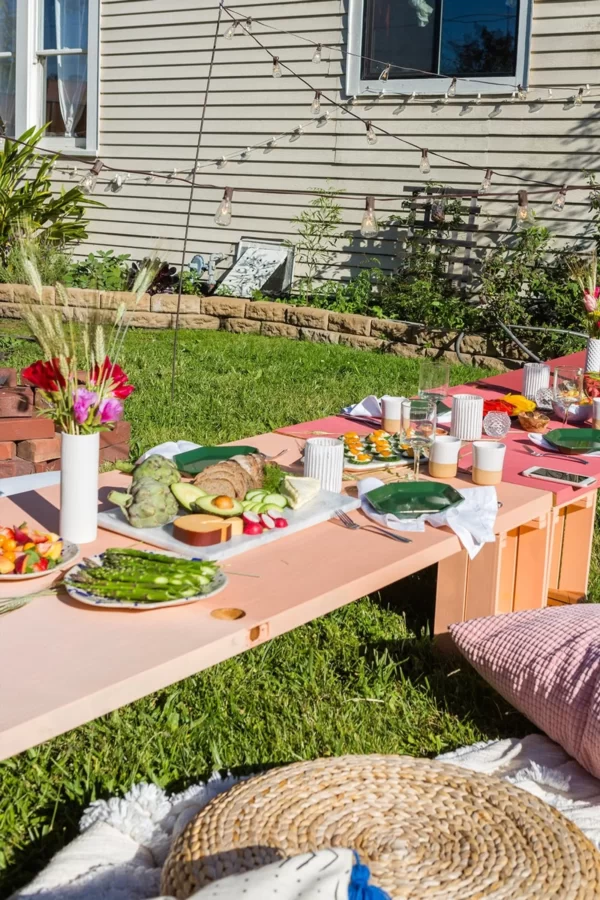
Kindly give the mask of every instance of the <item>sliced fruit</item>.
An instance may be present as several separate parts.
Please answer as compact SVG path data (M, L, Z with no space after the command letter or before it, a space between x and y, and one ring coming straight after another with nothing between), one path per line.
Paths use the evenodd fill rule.
M260 514L260 522L263 527L270 530L275 528L275 522L271 516L265 513Z
M267 495L268 491L265 489L253 489L255 490L248 491L244 499L248 501L255 499L257 500Z
M281 494L276 493L272 493L264 497L263 503L265 504L269 503L271 506L275 506L281 508L281 509L285 508L288 504L286 497Z
M192 511L194 503L200 499L207 496L206 492L192 484L180 482L171 485L171 490L175 498L182 507L188 511Z
M213 515L198 514L179 517L173 523L173 534L175 538L190 546L209 546L228 541L232 535L231 525L226 521Z
M12 573L15 569L15 563L5 556L3 554L0 558L0 575L4 575Z
M223 517L239 516L244 512L244 508L241 502L228 497L223 496L214 498L214 497L205 496L194 502L193 509Z

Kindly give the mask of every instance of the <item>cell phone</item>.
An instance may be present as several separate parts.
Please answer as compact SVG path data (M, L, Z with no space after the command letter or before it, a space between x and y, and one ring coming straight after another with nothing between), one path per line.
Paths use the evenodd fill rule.
M539 466L534 466L522 472L523 476L529 477L542 480L564 484L568 484L574 487L580 487L592 485L596 482L596 478L578 473L573 473L556 470Z

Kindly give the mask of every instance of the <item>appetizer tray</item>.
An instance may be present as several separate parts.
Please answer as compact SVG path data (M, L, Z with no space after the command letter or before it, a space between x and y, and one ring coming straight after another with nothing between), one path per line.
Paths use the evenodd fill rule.
M406 445L402 445L397 435L390 435L382 430L376 430L365 436L361 436L351 430L340 437L344 445L344 469L349 472L368 471L397 466L413 466L412 452L406 453Z
M359 499L335 492L321 491L316 498L297 510L285 509L285 516L288 521L288 527L283 529L276 528L255 536L244 535L236 536L224 543L202 548L190 546L173 538L173 525L168 525L152 528L135 528L128 523L119 507L98 514L99 527L187 557L218 561L258 548L331 519L336 510L350 511L360 507Z

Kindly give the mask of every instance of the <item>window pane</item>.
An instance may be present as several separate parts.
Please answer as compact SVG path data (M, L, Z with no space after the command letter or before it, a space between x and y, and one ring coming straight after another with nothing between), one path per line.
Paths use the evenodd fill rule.
M517 0L444 0L442 30L440 71L449 75L511 76L515 74L516 68L517 39L519 4Z
M43 49L87 49L88 39L88 0L44 0Z
M438 19L440 0L365 0L363 55L382 62L377 63L364 59L362 65L362 79L378 78L387 63L393 64L389 78L419 77L419 73L411 71L411 67L428 71L437 71ZM393 63L403 67L394 69Z
M0 52L9 52L13 55L8 58L0 58L0 116L3 121L8 135L14 136L15 92L16 10L16 0L0 0Z
M51 136L86 137L87 81L87 56L83 55L51 57L46 59L46 91L45 98L46 120L49 124L47 134Z

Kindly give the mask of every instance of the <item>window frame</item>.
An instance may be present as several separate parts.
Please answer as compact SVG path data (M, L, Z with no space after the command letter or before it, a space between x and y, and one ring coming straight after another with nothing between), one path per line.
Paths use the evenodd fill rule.
M45 74L44 60L48 57L42 46L43 0L25 0L18 4L17 19L15 88L16 99L15 124L15 136L20 135L29 128L44 125L43 95ZM74 155L96 157L99 149L99 95L100 61L99 45L100 37L100 0L88 0L87 101L87 133L85 139L45 136L40 143L41 147Z
M346 95L351 96L379 93L383 90L392 93L438 95L444 95L450 87L452 79L443 77L401 78L390 78L386 83L377 78L369 79L361 79L361 58L363 41L365 0L349 0L348 21L348 37L346 75ZM515 76L498 76L487 78L475 75L471 77L475 79L471 83L463 77L458 77L456 85L456 95L471 96L480 93L484 95L500 95L514 92L518 84L528 88L533 6L533 0L520 0L518 26L516 72Z

